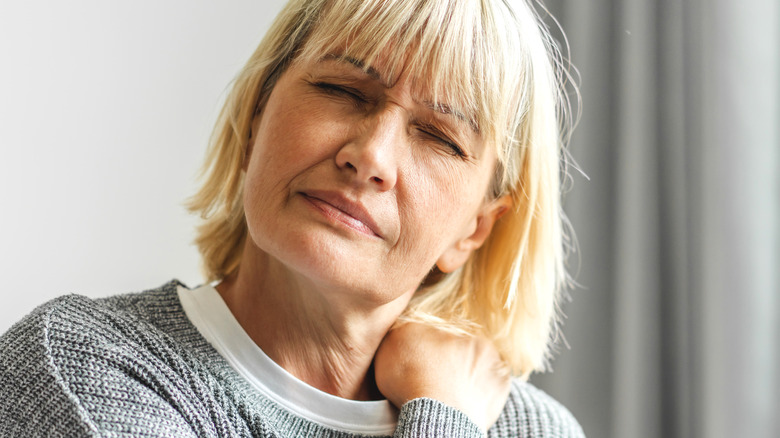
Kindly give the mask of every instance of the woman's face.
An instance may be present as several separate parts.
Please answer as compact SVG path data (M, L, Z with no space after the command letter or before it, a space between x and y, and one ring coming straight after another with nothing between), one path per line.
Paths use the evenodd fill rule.
M469 253L486 238L480 219L493 207L484 200L496 161L495 155L457 108L440 101L436 106L414 84L415 80L402 74L399 78L386 78L380 66L364 73L359 61L330 56L313 63L295 63L282 74L253 126L247 158L244 203L249 232L248 249L261 251L317 284L354 290L375 301L386 302L416 288L435 264L447 272L462 264L464 251Z

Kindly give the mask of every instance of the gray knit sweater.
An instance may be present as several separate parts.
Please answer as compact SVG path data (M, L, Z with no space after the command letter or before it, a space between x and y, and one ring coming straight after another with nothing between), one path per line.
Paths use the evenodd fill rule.
M0 437L94 437L98 436L155 437L290 437L294 436L347 437L356 435L331 429L297 416L260 394L229 366L189 321L180 304L176 290L180 283L173 281L157 289L102 299L91 299L76 295L61 297L39 307L0 337ZM583 431L569 412L546 394L527 383L515 381L502 415L488 433L489 437L583 437ZM416 399L403 405L394 437L480 437L479 428L460 412L432 399Z

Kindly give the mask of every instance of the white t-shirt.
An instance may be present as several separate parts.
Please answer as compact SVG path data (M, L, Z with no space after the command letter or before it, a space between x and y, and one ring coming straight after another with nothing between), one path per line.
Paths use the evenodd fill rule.
M358 434L373 435L393 435L397 421L397 412L388 401L357 401L340 398L317 389L298 379L270 359L242 328L214 287L207 284L191 291L179 285L178 292L179 299L188 318L201 334L225 359L230 365L260 393L299 416L328 427Z

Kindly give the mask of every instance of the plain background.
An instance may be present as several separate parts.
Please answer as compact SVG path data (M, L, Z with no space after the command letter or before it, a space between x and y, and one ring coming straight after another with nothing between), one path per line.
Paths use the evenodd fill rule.
M187 213L182 204L197 188L196 180L210 133L230 82L257 45L282 3L278 0L217 2L185 0L114 2L83 0L64 2L34 0L22 2L0 2L0 226L0 273L3 279L3 299L0 308L0 333L45 300L67 293L77 293L95 297L155 287L175 277L192 287L201 282L198 254L193 244L195 218Z

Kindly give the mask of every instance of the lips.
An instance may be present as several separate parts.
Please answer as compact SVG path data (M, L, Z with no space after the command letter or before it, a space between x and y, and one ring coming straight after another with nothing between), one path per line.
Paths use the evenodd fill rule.
M359 202L351 200L339 192L316 190L301 192L301 194L308 202L321 211L324 215L345 225L359 232L372 236L382 238L379 227L373 217L363 205Z

